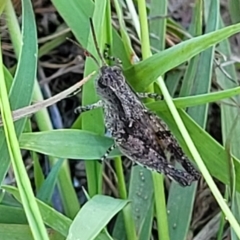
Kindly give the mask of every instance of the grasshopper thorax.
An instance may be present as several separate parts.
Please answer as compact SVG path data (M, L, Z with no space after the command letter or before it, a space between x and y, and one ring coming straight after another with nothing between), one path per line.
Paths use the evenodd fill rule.
M100 72L99 76L96 81L96 86L97 92L103 99L111 96L122 87L125 83L125 79L123 75L122 70L120 66L114 65L116 66L103 66L100 68Z

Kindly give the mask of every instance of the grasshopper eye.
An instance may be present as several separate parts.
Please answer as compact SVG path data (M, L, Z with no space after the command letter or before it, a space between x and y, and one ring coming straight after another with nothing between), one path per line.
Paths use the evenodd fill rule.
M101 88L107 88L106 84L103 83L106 83L106 79L104 78L98 78L100 79L96 82L98 82L98 86Z
M118 69L114 69L115 74L120 75L121 75L121 71Z
M100 82L99 83L99 87L103 88L107 88L108 87Z
M117 67L113 67L112 70L116 75L120 76L122 73L121 69Z

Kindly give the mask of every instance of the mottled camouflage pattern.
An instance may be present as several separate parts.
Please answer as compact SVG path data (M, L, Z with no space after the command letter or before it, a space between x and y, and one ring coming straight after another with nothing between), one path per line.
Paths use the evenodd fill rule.
M148 110L139 100L139 96L146 97L142 93L137 96L126 82L120 66L103 66L100 70L100 74L96 82L97 93L102 97L102 106L104 110L106 128L109 130L113 137L116 145L124 155L133 161L147 168L164 174L178 182L183 186L190 185L193 181L198 180L200 176L198 172L184 154L181 148L175 138L168 129L167 125L156 115ZM176 169L168 163L166 155L169 154L180 163L186 171ZM152 93L153 98L157 96Z
M93 109L97 107L103 107L106 127L111 134L115 142L115 144L108 149L102 159L103 161L113 149L117 146L121 152L134 162L147 168L164 174L178 182L184 186L190 185L194 181L199 179L200 175L185 155L175 138L168 129L167 125L156 115L148 110L139 99L140 96L141 98L152 97L159 100L159 96L153 93L143 93L135 94L128 84L126 82L120 66L116 65L111 67L106 65L100 68L100 74L96 81L96 85L97 93L101 96L102 100L92 105L80 107L77 109L79 112ZM168 163L166 156L170 154L171 158L178 161L186 171L174 168L173 166Z

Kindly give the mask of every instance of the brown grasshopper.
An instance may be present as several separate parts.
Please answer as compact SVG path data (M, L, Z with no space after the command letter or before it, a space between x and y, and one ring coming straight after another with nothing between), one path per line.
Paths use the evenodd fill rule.
M167 126L158 116L147 109L139 99L149 97L159 99L159 95L152 93L135 93L131 88L126 81L121 68L119 60L115 61L116 65L112 66L108 66L98 47L92 21L90 21L94 40L98 54L104 66L100 67L96 58L92 56L100 68L100 72L99 76L96 80L96 89L98 94L102 99L94 104L86 106L81 106L76 110L79 112L90 110L99 107L103 107L105 124L107 129L111 134L114 140L114 145L109 148L101 160L106 159L110 152L116 147L127 157L134 162L147 168L164 174L184 186L190 185L194 181L198 180L200 175L185 155L175 138L169 130ZM171 157L178 161L186 171L178 169L168 163L166 155L170 153Z

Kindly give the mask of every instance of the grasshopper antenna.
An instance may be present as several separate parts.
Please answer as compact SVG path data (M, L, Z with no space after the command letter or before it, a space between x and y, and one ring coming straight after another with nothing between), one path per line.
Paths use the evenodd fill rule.
M75 41L67 37L66 39L74 44L80 48L84 50L84 55L87 57L91 57L97 65L100 69L100 65L96 58L95 58L93 54L92 54L88 51L85 49L79 44Z
M97 41L97 39L93 23L92 18L88 19L90 20L90 25L93 37L93 39L96 49L101 61L102 61L103 65L107 65L105 59L104 60L103 56L100 51Z

